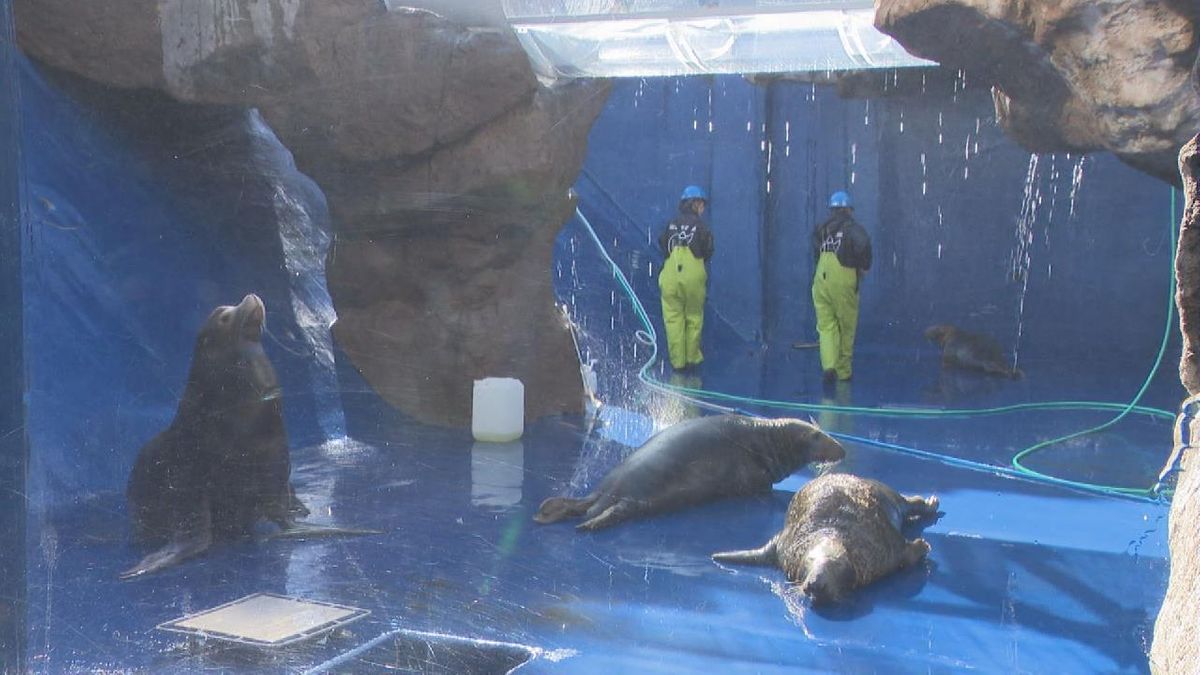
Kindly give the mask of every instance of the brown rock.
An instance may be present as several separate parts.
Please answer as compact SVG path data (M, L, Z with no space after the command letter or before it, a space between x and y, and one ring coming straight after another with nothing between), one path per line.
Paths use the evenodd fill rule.
M1200 595L1200 457L1192 446L1184 453L1168 520L1168 535L1170 551L1170 572L1167 592L1155 623L1149 657L1151 672L1157 675L1192 675L1200 671L1200 604L1196 600ZM1200 420L1192 419L1189 431L1191 439L1200 438Z
M1180 328L1183 338L1182 354L1179 369L1181 382L1191 395L1200 394L1200 136L1196 136L1183 147L1179 155L1179 171L1182 178L1185 200L1176 255L1176 278L1177 284L1176 303L1180 316Z
M341 18L304 18L298 36L304 66L295 69L311 75L311 79L285 88L259 104L269 122L288 144L301 135L319 134L328 140L324 150L352 160L380 160L424 153L435 146L456 140L484 123L529 100L538 85L524 52L510 32L468 30L450 23L429 12L412 10L375 13L355 23L341 25Z
M18 44L27 55L41 62L95 81L123 88L159 88L163 86L162 50L163 42L158 26L158 0L96 0L85 2L74 0L13 0L13 12Z
M1065 0L1061 2L1030 2L1023 0L877 0L876 27L900 41L910 52L951 67L962 68L995 84L994 94L999 122L1017 141L1033 152L1107 150L1140 169L1177 185L1175 159L1179 148L1200 126L1200 102L1189 82L1198 44L1195 8L1184 2L1153 0Z
M523 50L508 30L468 28L422 9L388 10L380 0L97 0L83 4L64 0L17 0L21 47L39 61L115 87L155 87L182 101L258 107L305 172L325 190L338 241L327 268L337 314L336 336L369 382L389 401L423 421L460 426L469 422L472 379L484 376L515 376L525 381L529 417L581 408L581 385L570 337L554 305L550 274L553 240L573 207L566 195L582 164L587 134L604 101L606 86L580 84L552 91L539 89ZM496 11L463 3L458 14L486 19Z
M326 177L333 218L344 225L328 264L329 285L339 316L333 333L372 387L393 405L425 422L455 426L470 422L472 380L487 376L517 376L527 387L526 413L529 418L581 409L582 391L571 339L555 305L550 272L554 238L574 208L566 194L582 163L587 133L604 103L605 86L581 84L541 93L526 107L512 112L467 139L393 173L348 171L344 163Z

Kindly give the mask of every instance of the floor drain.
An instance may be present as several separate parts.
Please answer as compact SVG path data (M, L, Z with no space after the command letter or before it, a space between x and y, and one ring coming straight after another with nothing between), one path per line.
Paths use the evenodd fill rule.
M309 673L342 672L365 673L481 673L511 673L538 655L540 650L530 646L427 632L399 629L382 635L314 669Z

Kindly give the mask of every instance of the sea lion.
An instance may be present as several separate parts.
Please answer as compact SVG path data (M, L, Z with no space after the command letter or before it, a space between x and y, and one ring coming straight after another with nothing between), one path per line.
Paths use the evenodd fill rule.
M900 531L906 521L937 516L939 503L936 497L906 497L880 482L845 474L827 474L816 478L795 494L788 508L784 528L760 549L715 553L712 558L720 562L779 566L816 605L838 602L853 590L867 585L897 570L913 565L925 557L931 548L923 538L907 541Z
M924 333L926 339L942 347L942 367L979 371L986 374L1015 379L1023 378L1023 372L1008 365L999 344L991 337L981 334L969 332L950 325L935 325L927 328Z
M296 496L290 482L290 456L282 415L281 392L274 369L261 344L266 308L259 297L250 293L237 306L216 307L205 322L197 338L186 386L172 423L141 448L128 480L126 493L136 540L161 546L120 576L126 579L160 570L206 550L213 541L248 535L258 521L265 519L279 526L285 536L336 534L365 534L369 531L319 527L295 522L309 511Z
M725 414L686 420L657 433L607 475L596 490L582 499L552 497L543 502L533 520L541 523L550 523L572 517L586 517L577 530L595 530L639 517L657 514L723 498L762 492L809 462L831 462L841 460L846 453L840 444L813 424L795 419L760 419L739 415Z

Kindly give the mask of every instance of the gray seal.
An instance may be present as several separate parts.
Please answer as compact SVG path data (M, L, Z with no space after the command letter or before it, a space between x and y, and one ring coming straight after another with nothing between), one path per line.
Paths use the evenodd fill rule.
M261 344L266 308L258 296L250 293L236 306L221 306L214 309L198 333L188 378L176 413L170 425L141 448L128 480L126 493L136 541L158 547L120 577L128 579L166 568L205 551L213 542L248 535L260 520L272 521L282 530L278 536L295 537L373 533L369 531L315 526L295 521L309 513L291 486L289 447L282 415L281 393L276 373Z
M939 503L937 497L904 496L881 482L845 474L827 474L814 479L794 495L787 512L784 528L760 549L716 553L712 557L717 562L778 566L817 605L839 602L852 590L866 586L898 570L914 565L926 556L931 547L924 539L907 540L900 531L906 521L937 517Z
M724 498L747 495L767 491L776 483L810 462L832 462L841 460L846 453L840 444L813 424L795 419L760 419L740 415L727 414L686 420L657 433L607 475L596 490L582 499L552 497L543 502L533 520L541 523L551 523L573 517L585 517L576 529L594 530L614 525L630 519L662 513Z
M942 350L942 367L977 371L985 374L1014 379L1023 378L1023 372L1009 365L999 344L992 338L986 335L966 331L951 325L935 325L927 328L924 333L926 339L938 345Z

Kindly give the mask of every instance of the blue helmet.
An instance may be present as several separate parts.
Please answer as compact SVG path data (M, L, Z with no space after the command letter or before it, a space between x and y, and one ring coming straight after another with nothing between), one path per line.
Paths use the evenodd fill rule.
M700 187L696 185L689 185L684 189L680 198L680 202L695 199L699 199L707 202L707 196L705 191Z
M829 208L852 208L852 203L850 195L844 191L837 191L832 194L829 201Z

